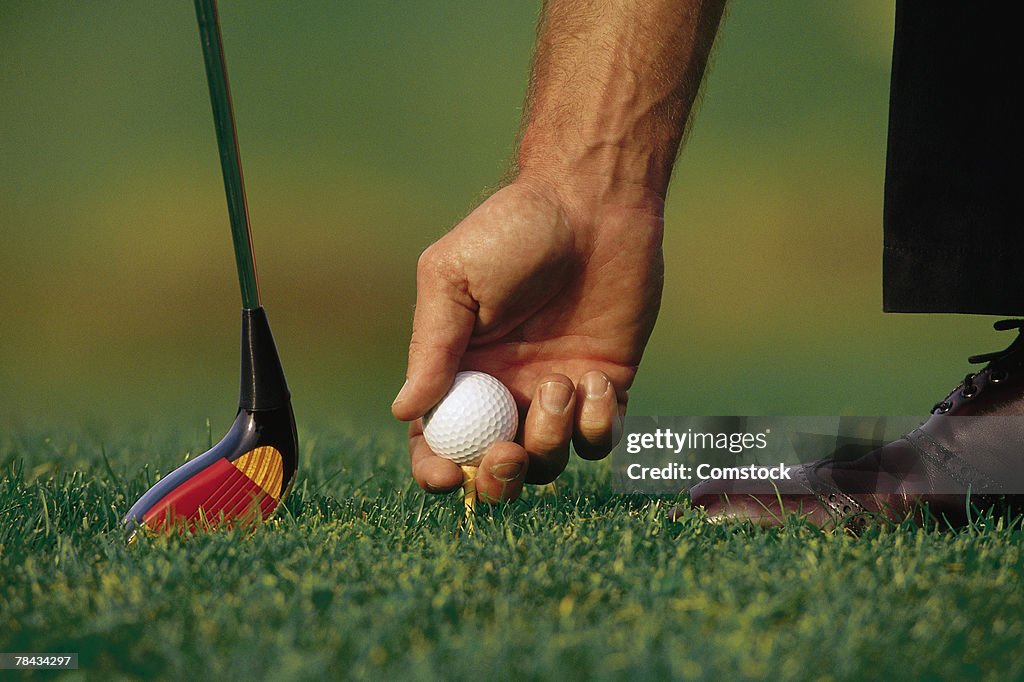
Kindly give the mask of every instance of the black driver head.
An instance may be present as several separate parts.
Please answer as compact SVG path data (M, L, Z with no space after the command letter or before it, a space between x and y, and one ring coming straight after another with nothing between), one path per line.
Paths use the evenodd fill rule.
M173 528L193 530L200 526L233 525L258 522L270 516L285 499L295 475L298 451L296 427L286 381L264 309L243 310L242 331L241 393L239 409L231 429L214 447L163 477L132 506L124 520L132 531L140 527L158 531Z

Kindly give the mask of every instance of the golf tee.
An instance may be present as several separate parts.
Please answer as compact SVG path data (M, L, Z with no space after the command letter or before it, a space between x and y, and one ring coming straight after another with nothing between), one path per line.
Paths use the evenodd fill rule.
M463 484L465 521L467 532L472 532L473 528L473 517L475 509L476 497L476 478L478 467L471 465L462 465L461 468L464 474L464 482Z

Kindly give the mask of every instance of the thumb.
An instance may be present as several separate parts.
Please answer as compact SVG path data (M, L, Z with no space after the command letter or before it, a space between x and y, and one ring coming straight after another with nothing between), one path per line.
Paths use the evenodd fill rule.
M399 420L410 421L423 415L440 400L451 386L473 331L476 318L477 305L470 295L464 277L453 275L451 266L445 267L429 248L420 258L417 273L417 300L414 315L412 336L409 348L406 382L392 405L392 413Z

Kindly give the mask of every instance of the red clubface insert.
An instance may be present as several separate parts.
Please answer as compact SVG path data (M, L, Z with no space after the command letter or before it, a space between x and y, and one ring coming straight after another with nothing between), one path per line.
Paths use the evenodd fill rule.
M213 528L222 523L230 526L241 521L254 522L269 517L275 510L279 502L281 491L281 455L273 447L260 447L244 455L234 463L222 458L180 485L153 506L142 519L148 529L158 531L165 529L169 521L171 526L194 530L201 521Z

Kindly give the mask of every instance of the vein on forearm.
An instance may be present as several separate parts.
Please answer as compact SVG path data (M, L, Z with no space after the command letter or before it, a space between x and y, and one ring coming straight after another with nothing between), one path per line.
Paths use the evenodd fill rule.
M555 174L568 173L614 178L619 183L639 185L663 197L671 170L704 71L724 5L723 0L548 0L543 7L518 154L519 169Z

